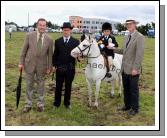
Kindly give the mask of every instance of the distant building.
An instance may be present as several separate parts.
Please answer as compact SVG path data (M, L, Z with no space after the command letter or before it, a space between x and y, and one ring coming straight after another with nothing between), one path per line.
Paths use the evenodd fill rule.
M17 31L17 26L13 24L8 24L6 25L5 26L5 31L9 31L10 26L12 29L12 31Z
M17 30L20 31L24 32L28 30L28 27L24 26L20 27L18 27Z
M27 32L30 32L35 31L35 28L33 27L28 27L27 30Z
M86 18L79 16L70 16L69 18L69 22L75 27L73 28L78 28L80 31L87 30L91 33L97 32L101 31L102 24L105 22L107 22L111 23L113 31L114 30L116 29L116 26L119 22L112 21L107 19L99 18Z
M69 19L69 21L74 28L78 28L81 32L82 31L83 21L83 17L77 16L70 16Z

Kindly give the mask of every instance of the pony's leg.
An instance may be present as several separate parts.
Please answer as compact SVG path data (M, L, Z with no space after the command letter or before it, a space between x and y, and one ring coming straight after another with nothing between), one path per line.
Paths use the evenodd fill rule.
M95 97L95 101L94 106L97 107L98 107L98 98L100 89L101 81L102 80L97 80L96 83L96 88Z
M92 82L90 80L86 79L88 86L88 106L91 106L92 104Z
M121 73L118 74L119 80L119 96L123 95L122 94L122 77Z
M115 83L115 79L111 81L111 88L112 86L111 91L111 98L115 97L114 96Z

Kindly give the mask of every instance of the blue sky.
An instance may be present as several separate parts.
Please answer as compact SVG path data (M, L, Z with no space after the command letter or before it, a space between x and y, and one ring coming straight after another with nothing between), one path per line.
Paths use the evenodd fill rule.
M118 21L122 23L127 19L129 18L133 18L140 22L140 24L145 24L149 22L155 21L155 7L150 5L69 5L63 5L59 6L55 5L7 5L5 9L5 21L9 21L9 22L13 21L17 23L18 25L23 26L21 25L27 26L28 22L28 12L29 14L29 24L31 25L41 17L46 18L46 20L50 20L50 21L59 25L60 25L64 22L69 20L69 16L72 15L77 15L85 17L93 17L106 18L110 19L114 21Z

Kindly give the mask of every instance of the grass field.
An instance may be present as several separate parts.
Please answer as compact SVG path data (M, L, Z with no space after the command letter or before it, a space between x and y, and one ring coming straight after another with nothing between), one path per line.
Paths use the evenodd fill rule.
M84 72L82 68L77 68L76 75L73 83L72 96L72 110L67 110L62 104L60 108L56 110L53 110L53 106L54 92L52 88L55 82L51 80L51 76L47 78L46 83L45 107L45 111L41 113L36 111L36 102L37 94L35 91L33 97L34 100L33 105L33 109L29 113L25 114L21 113L24 106L25 96L25 74L23 74L22 93L19 107L16 111L15 93L13 91L16 87L19 75L18 66L20 53L22 48L25 35L25 32L14 32L11 41L9 38L8 33L6 33L5 46L5 104L6 116L5 120L6 126L26 126L30 125L35 126L91 126L142 126L150 126L155 125L155 99L154 94L155 90L154 75L155 71L154 66L155 49L154 38L146 38L145 51L143 65L143 74L140 78L140 113L132 118L129 118L126 113L121 112L117 111L117 108L123 105L123 97L117 97L118 86L116 89L116 94L115 98L110 99L109 95L111 87L109 83L103 82L101 86L99 100L99 108L97 109L87 107L87 85L85 79ZM119 47L121 47L123 43L123 37L121 36L116 37L119 44ZM59 34L51 33L50 35L54 40L61 36ZM80 38L79 34L74 37Z

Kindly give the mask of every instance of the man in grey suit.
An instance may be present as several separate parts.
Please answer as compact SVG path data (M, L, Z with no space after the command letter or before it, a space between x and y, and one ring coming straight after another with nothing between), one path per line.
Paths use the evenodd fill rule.
M36 77L37 85L38 88L37 91L39 95L37 105L37 111L42 112L44 111L44 91L45 93L44 86L44 78L46 74L50 74L52 70L52 65L53 45L53 40L45 33L46 27L46 21L44 18L40 18L37 22L37 31L31 32L27 34L25 39L23 47L20 58L19 69L20 71L24 69L26 74L26 102L23 112L26 113L30 111L32 106L32 94L34 90L33 87L34 81L34 77Z
M129 35L125 37L124 48L122 49L115 49L113 48L115 53L123 54L122 65L122 69L121 67L123 81L124 93L124 104L125 104L123 108L120 109L123 111L129 111L128 114L131 115L135 115L139 110L139 90L138 86L139 76L141 72L141 66L144 53L144 36L136 30L136 24L139 23L132 19L128 20L126 20L125 24L129 32Z

